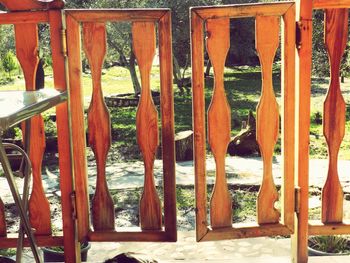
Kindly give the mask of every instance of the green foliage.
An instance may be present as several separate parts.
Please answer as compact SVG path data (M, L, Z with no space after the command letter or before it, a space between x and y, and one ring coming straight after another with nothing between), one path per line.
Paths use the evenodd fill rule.
M319 111L315 111L317 112L312 113L311 118L311 122L314 124L321 125L322 123L322 113Z
M11 78L11 72L17 68L16 58L12 51L8 51L2 59L2 64L4 71L8 73L10 78Z
M255 191L250 191L236 190L233 194L233 218L234 222L250 221L254 221L256 216L256 208L257 192Z
M12 256L16 255L16 249L12 248L8 248L10 249L0 249L0 255L8 257L12 257Z
M308 245L312 248L319 251L330 253L350 253L350 238L347 236L311 236L308 241Z
M180 187L176 187L176 191L177 205L179 210L185 210L191 207L195 207L195 199L194 195L192 191L194 189L188 189Z

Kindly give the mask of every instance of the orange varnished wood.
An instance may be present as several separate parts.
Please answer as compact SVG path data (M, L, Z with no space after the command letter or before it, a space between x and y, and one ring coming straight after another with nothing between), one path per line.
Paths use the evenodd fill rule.
M327 179L322 191L322 223L331 223L342 222L343 216L343 191L339 180L337 164L339 149L345 133L345 102L340 89L339 76L341 59L346 46L348 35L348 9L330 9L325 11L325 43L330 63L330 72L331 72L329 89L324 103L323 130L328 146L329 159L329 163Z
M266 224L260 225L254 222L250 223L243 223L233 224L232 227L226 228L210 229L208 233L199 241L210 241L227 240L247 238L251 238L265 236L291 235L291 231L288 227L279 223L275 224Z
M65 11L70 15L76 20L82 22L101 22L124 21L131 21L135 22L138 21L147 22L145 21L152 22L150 21L156 22L160 20L169 10L164 8L155 9L128 9L96 9L84 10L78 9L76 10L72 9Z
M47 246L62 246L63 244L63 240L62 233L57 233L57 236L51 236L53 235L47 236L36 236L36 241L38 246L42 247ZM10 233L5 237L0 237L0 240L1 248L13 248L17 246L18 237L18 233ZM23 246L25 247L29 247L30 245L27 237L24 238Z
M191 54L192 76L192 91L193 101L192 105L194 138L194 156L195 184L196 206L196 240L199 241L207 234L208 230L207 225L208 225L207 216L207 196L206 173L206 148L205 115L204 75L204 45L203 41L204 37L203 20L198 16L196 12L191 11Z
M6 237L7 232L6 227L6 222L5 215L4 204L1 198L0 199L0 236L2 237Z
M285 225L294 232L295 208L295 163L295 132L296 123L295 118L296 109L295 102L296 93L295 76L295 46L296 38L295 34L296 30L295 15L295 6L292 6L283 16L281 31L281 100L281 141L283 164L283 182L281 186L281 223Z
M152 22L134 22L132 25L133 48L140 70L142 87L141 96L136 117L137 140L143 156L145 169L144 188L140 203L140 222L142 230L156 230L160 229L162 224L161 209L161 204L155 186L153 171L156 150L158 145L158 113L155 107L151 96L150 81L150 73L152 66L153 59L155 55L156 48L155 31L155 24Z
M214 70L214 89L211 103L208 110L208 140L216 162L216 180L210 202L210 220L212 228L227 227L232 226L232 199L227 186L225 167L225 158L228 145L230 141L231 121L231 114L230 107L227 100L224 87L224 70L226 57L230 46L229 26L230 20L225 18L223 19L210 19L206 21L206 25L207 37L206 42L208 54Z
M278 199L278 193L272 177L272 161L275 145L278 139L279 127L279 109L273 89L272 78L272 66L275 54L279 44L279 17L273 16L270 17L256 16L256 47L261 65L262 75L262 94L257 109L257 139L263 160L263 179L258 196L257 205L257 219L259 224L272 223L278 223L280 215L278 210L274 207L275 203Z
M46 11L39 11L33 12L27 11L23 11L21 12L17 12L1 13L0 18L0 24L14 24L35 23L40 23L47 22L48 20L48 15Z
M349 8L350 6L350 1L348 0L313 0L313 8L315 9L319 9L336 8Z
M96 159L97 167L97 174L96 191L92 201L92 222L95 230L113 230L115 218L114 205L112 198L108 190L105 171L108 152L111 144L111 123L108 109L104 101L101 84L102 67L106 52L106 29L104 23L83 23L84 50L90 65L93 83L93 88L91 104L88 110L89 144L93 151Z
M15 11L31 10L44 9L63 8L64 4L64 1L62 0L42 1L38 0L0 0L0 3L4 5L8 10Z
M43 188L41 175L42 161L45 147L44 121L40 114L31 119L31 130L30 153L30 158L32 163L33 177L33 186L31 195L29 201L29 213L31 226L36 229L36 235L47 235L51 234L50 206ZM35 90L35 75L38 63L38 41L37 24L19 24L15 26L16 51L17 57L21 65L24 74L27 90Z
M298 50L296 58L296 126L295 132L296 144L296 173L295 184L300 187L300 203L299 212L295 217L294 235L292 237L292 262L307 262L308 258L308 216L309 208L308 204L309 196L309 150L310 128L310 109L311 87L312 50L312 5L314 1L304 0L296 0L296 20L301 24L300 36L302 40L302 44Z
M162 152L163 166L164 188L164 227L169 241L176 241L177 237L176 198L176 188L175 165L174 121L174 99L172 81L173 77L172 56L171 18L170 9L160 20L158 25L159 39L159 56L160 70L161 102L162 140Z
M67 48L69 55L68 59L70 103L71 124L73 143L73 153L75 189L76 195L76 207L78 219L78 237L79 241L86 240L90 228L90 218L89 211L90 207L88 193L87 171L86 148L85 134L84 111L82 93L82 79L81 74L82 70L81 57L81 35L79 22L67 14L66 18L67 30Z
M294 4L290 2L276 2L274 3L258 3L250 4L252 3L244 4L235 4L222 6L218 5L217 6L197 7L192 8L193 11L196 12L199 17L204 20L210 19L221 18L227 18L232 17L236 18L249 17L254 17L262 14L265 16L281 16Z
M71 194L74 190L73 179L72 162L69 125L68 112L68 102L64 102L56 107L56 116L58 147L59 160L61 200L63 229L63 239L65 251L65 262L79 262L80 252L80 245L74 251L76 236L76 230L75 219L71 217L73 208L71 200ZM55 88L60 91L65 91L67 88L67 78L65 65L66 61L61 49L61 40L62 16L60 10L49 10L50 36L50 41L52 52L52 64L54 83Z

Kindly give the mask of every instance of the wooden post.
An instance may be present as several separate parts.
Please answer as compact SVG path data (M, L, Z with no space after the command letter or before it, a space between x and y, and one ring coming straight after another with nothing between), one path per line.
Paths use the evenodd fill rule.
M297 0L297 18L298 22L300 44L298 48L298 54L296 57L296 85L297 87L296 94L296 167L295 184L300 187L300 202L299 213L296 214L295 231L292 240L292 261L300 263L307 262L308 258L307 244L308 234L308 198L309 176L309 139L310 117L310 103L311 81L312 38L312 1L306 0Z
M163 15L159 22L159 43L161 94L162 145L164 180L164 221L165 231L168 233L169 241L177 241L176 198L175 165L174 127L174 105L172 79L172 49L171 26L171 14L170 10L164 15Z
M86 239L90 228L89 211L89 199L87 189L88 189L87 174L86 151L84 113L82 92L81 73L81 40L80 25L78 21L74 19L71 15L67 14L66 16L67 38L67 46L69 65L70 109L72 125L72 135L74 139L73 148L73 152L74 172L76 189L76 199L78 222L78 238L80 242Z
M74 191L74 182L71 149L70 141L71 143L68 116L68 101L59 105L56 109L56 116L57 129L60 176L61 204L62 206L63 233L65 257L65 262L79 262L79 260L76 256L80 257L80 246L77 246L76 237L76 221L72 216L72 212L74 209L71 201L71 195ZM67 78L65 66L65 60L61 44L62 15L61 10L53 10L49 12L50 33L53 65L54 85L57 90L62 91L67 90Z

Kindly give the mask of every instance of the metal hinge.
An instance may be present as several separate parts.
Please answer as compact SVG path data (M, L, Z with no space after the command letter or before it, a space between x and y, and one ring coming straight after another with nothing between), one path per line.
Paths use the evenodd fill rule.
M296 24L296 48L299 50L301 48L302 44L301 34L302 30L302 21L297 21Z
M67 33L66 29L61 29L61 51L62 53L66 58L67 54Z
M295 189L295 212L298 213L300 212L300 194L301 194L300 192L301 190L299 186L296 186Z
M77 219L76 201L76 194L77 193L73 192L70 194L70 198L72 207L72 219L75 220Z

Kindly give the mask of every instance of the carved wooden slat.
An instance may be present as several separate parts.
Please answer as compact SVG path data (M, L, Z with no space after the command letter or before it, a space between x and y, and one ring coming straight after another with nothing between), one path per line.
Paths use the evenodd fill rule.
M50 206L44 192L41 175L42 161L45 147L44 121L40 114L31 119L31 131L30 154L30 158L32 163L33 177L33 187L29 202L29 213L31 226L36 229L36 235L51 235ZM26 90L35 90L35 75L38 63L38 41L37 24L19 24L15 26L16 54L21 66L24 74L26 85Z
M144 188L140 203L140 222L142 230L160 230L162 225L161 204L155 186L153 171L156 150L159 142L158 127L158 113L154 105L151 94L150 83L150 73L156 49L155 26L154 22L134 22L132 26L133 48L140 70L142 87L141 96L136 115L137 140L143 156L145 169Z
M272 76L272 67L275 54L279 44L279 22L280 18L275 16L266 17L260 16L256 16L256 47L261 65L262 77L262 94L257 109L257 139L263 160L263 179L258 196L257 205L257 220L259 224L270 223L278 223L280 215L278 210L274 207L275 203L278 199L278 193L272 177L272 161L275 145L277 141L279 129L279 109L273 89Z
M339 76L341 59L345 49L348 36L348 9L330 9L325 11L325 43L330 63L330 68L331 76L329 89L324 104L324 114L323 131L328 145L329 163L327 179L322 191L322 222L327 223L332 223L341 222L343 217L343 191L339 179L337 167L338 155L339 149L345 133L345 102L340 89Z
M0 235L1 237L5 237L7 232L6 227L6 222L5 215L4 204L1 198L0 199Z
M113 200L108 190L105 171L108 152L111 144L111 123L109 113L104 101L101 85L101 81L102 67L106 52L106 29L104 23L83 23L84 50L90 65L93 83L93 87L92 98L88 113L89 140L89 144L93 151L96 159L97 167L97 174L96 191L92 201L92 217L93 225L95 230L114 230L114 225L115 217Z
M231 116L230 107L227 100L224 88L224 69L226 57L230 46L229 25L229 19L224 18L222 19L209 19L206 23L207 38L206 42L208 54L214 70L214 89L211 103L208 110L208 140L216 162L216 180L210 202L210 220L212 228L229 227L232 225L232 199L228 189L225 170L225 158L228 145L230 141L231 121Z

